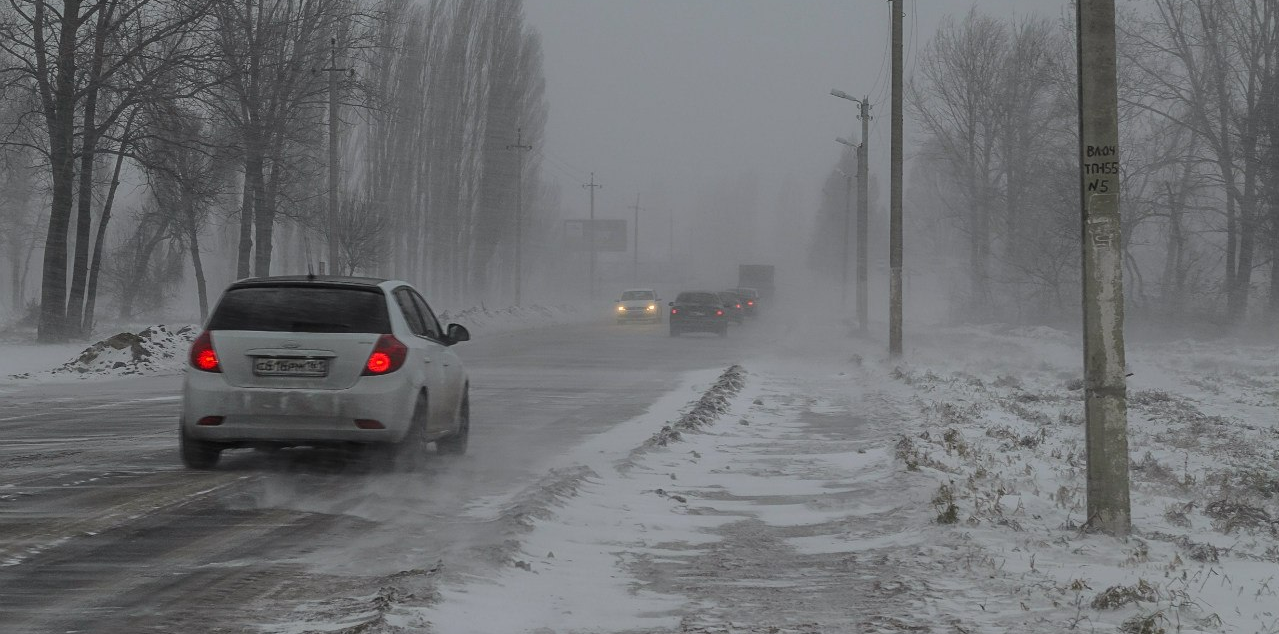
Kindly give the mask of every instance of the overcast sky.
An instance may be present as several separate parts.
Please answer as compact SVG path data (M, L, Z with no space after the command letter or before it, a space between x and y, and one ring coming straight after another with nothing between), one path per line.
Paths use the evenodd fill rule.
M565 213L586 215L587 195L579 186L592 170L603 187L597 195L599 217L623 217L638 191L653 214L663 215L673 208L692 206L717 184L749 175L757 181L761 201L774 201L783 186L798 190L812 204L841 147L833 139L854 133L854 104L828 95L833 87L857 96L869 95L872 103L872 168L881 162L886 172L889 127L888 78L889 4L882 0L525 0L528 22L542 33L550 117L543 146L545 171L562 185ZM1035 11L1057 17L1068 10L1070 0L907 0L905 25L908 73L915 42L927 42L943 15L962 14L974 5L993 14L1028 14Z

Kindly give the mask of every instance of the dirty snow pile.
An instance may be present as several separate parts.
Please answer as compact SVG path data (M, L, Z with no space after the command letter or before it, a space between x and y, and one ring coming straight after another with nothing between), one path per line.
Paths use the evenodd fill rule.
M122 332L89 346L75 358L51 370L14 375L10 378L30 378L42 376L63 377L90 377L168 374L180 372L186 363L186 356L191 343L200 330L197 326L185 325L178 327L154 325L137 332Z

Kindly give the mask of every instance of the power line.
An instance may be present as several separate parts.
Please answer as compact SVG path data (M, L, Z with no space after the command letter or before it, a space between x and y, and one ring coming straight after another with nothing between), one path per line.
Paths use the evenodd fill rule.
M553 154L542 149L537 149L536 153L543 157L556 163L570 172L578 174L575 178L582 182L586 182L586 178L579 177L589 174L589 170L582 169L577 167L571 163Z
M882 90L887 90L887 81L881 88L880 81L884 78L886 69L888 65L891 42L891 38L886 38L884 48L881 54L881 61L877 73L876 78L872 84L870 94L874 96L872 102L877 103L881 102L883 95ZM889 29L891 32L891 4L890 7L890 24Z

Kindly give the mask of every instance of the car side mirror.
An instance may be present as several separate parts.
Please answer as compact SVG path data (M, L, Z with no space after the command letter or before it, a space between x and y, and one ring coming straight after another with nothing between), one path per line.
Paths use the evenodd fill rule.
M674 302L668 302L668 306L674 307Z
M467 328L459 324L454 323L447 326L446 335L450 345L471 340L470 339L470 335Z

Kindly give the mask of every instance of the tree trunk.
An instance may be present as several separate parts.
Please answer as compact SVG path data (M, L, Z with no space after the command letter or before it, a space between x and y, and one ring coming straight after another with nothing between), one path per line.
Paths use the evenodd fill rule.
M113 206L113 202L119 186L119 179L126 147L123 141L117 155L112 178L98 225L89 273L87 296L82 321L82 334L89 334L92 330L95 320L96 298L107 226L110 219ZM133 112L125 124L123 138L127 138L133 121Z
M278 171L278 162L272 161L269 179L260 178L255 194L255 209L254 220L256 241L255 247L254 276L265 277L270 275L273 244L273 233L275 209L276 185L279 177ZM337 274L331 261L327 266L328 274Z
M256 193L260 185L262 170L262 159L254 144L250 143L246 150L245 170L240 220L236 279L250 278L253 247L253 226L257 197Z
M105 0L98 0L97 21L94 33L94 49L85 96L82 125L82 137L78 194L78 209L71 285L66 310L66 327L69 333L84 335L84 310L85 288L89 265L89 243L92 225L93 179L98 139L97 105L99 86L102 71L107 26L113 13Z
M65 326L66 306L68 232L73 198L74 172L75 74L77 69L75 55L80 16L80 0L64 0L61 16L55 84L45 104L45 112L49 131L52 186L51 206L43 262L40 318L37 339L42 342L64 341L68 334ZM37 23L43 23L45 2L38 3L34 18ZM41 29L36 36L44 36Z
M198 229L195 224L193 213L188 217L192 221L188 229L188 239L191 253L193 268L196 280L201 324L208 318L208 303L206 282L200 252Z
M1182 220L1186 189L1184 185L1175 193L1172 184L1167 184L1169 199L1169 223L1165 262L1161 285L1162 302L1168 315L1180 315L1182 298L1179 284L1180 272L1184 259L1184 240L1182 226ZM1190 163L1183 170L1183 175L1190 170Z

